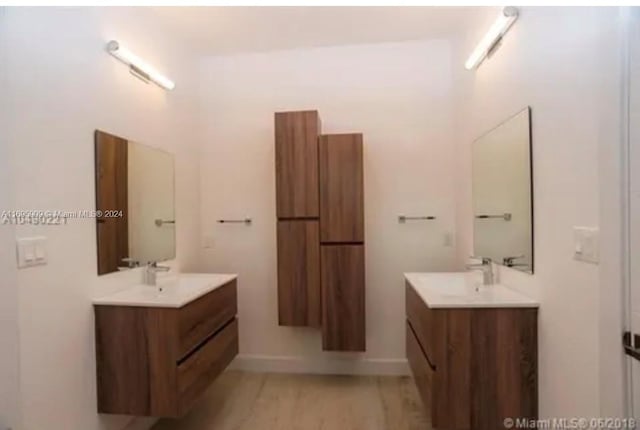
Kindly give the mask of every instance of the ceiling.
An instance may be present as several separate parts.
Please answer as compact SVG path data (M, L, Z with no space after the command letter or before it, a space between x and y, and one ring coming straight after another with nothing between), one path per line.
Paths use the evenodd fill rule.
M204 55L212 55L313 47L401 41L418 39L449 38L461 33L464 29L486 16L494 8L470 7L155 7L149 9L155 21Z

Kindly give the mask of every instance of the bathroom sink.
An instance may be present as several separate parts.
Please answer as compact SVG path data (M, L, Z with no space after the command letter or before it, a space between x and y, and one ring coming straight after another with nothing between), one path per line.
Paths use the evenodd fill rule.
M415 290L430 308L458 308L477 307L496 308L527 307L538 308L540 303L506 286L498 284L485 287L482 282L482 274L478 272L452 272L450 273L405 273L405 279Z
M235 274L180 274L175 276L169 276L162 278L158 278L157 285L153 286L139 284L131 286L112 294L94 299L92 304L97 305L130 306L155 307L164 307L179 308L191 302L237 278Z

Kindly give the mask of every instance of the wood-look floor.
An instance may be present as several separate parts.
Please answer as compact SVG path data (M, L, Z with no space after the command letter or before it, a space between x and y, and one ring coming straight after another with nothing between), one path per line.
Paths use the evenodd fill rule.
M151 430L427 430L431 429L413 381L410 377L376 376L332 376L251 373L231 370L222 374L188 415L178 420L161 420Z

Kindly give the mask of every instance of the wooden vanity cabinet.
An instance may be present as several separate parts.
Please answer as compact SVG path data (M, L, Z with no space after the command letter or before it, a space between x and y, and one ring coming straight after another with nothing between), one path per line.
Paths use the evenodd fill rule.
M161 417L179 417L185 414L210 384L228 365L238 352L237 288L235 279L180 308L95 305L98 413Z
M538 419L537 352L537 308L462 308L430 309L408 282L406 288L406 354L420 394L434 429L454 429L493 430L505 428L503 422L505 418L515 418Z

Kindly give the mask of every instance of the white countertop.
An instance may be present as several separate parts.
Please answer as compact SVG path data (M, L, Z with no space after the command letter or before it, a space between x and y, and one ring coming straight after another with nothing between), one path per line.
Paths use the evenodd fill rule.
M138 284L108 295L93 299L93 305L100 305L146 307L156 307L179 308L199 298L237 278L236 274L181 274L174 276L169 276L164 279L159 277L157 286L153 286Z
M503 285L497 284L485 287L482 283L482 273L477 272L423 273L404 273L405 278L418 294L430 308L539 308L539 302Z

